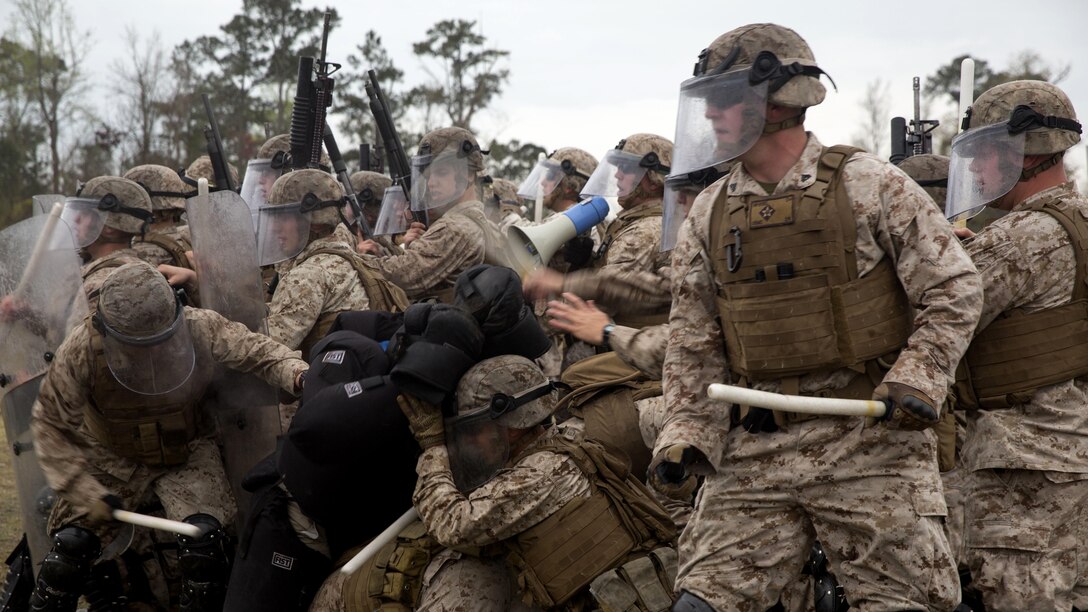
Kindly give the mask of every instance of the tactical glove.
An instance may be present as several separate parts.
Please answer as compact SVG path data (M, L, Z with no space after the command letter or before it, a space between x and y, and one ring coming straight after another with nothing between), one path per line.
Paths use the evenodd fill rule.
M922 392L907 385L895 382L887 382L880 385L873 391L873 398L883 402L888 407L882 420L894 422L899 428L918 431L933 427L940 421L935 402Z
M113 520L113 511L123 509L123 501L119 496L109 493L90 503L88 510L88 517L92 522L101 523L109 522Z
M675 444L664 448L653 457L648 469L648 476L649 484L656 490L667 497L680 501L690 502L697 486L697 479L694 474L689 471L688 467L700 459L705 461L701 452L692 446L685 444Z
M419 445L423 450L445 444L444 424L440 408L432 404L427 403L409 394L402 393L397 398L398 405L409 422L409 426Z

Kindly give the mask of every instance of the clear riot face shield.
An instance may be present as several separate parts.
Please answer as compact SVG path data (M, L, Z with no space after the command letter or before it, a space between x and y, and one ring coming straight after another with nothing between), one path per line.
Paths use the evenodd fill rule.
M100 236L104 223L104 217L99 211L99 200L88 198L66 198L61 218L71 229L77 248L83 248L91 244Z
M671 251L675 247L680 227L686 218L701 188L685 180L666 179L664 194L661 245L661 252Z
M470 170L468 157L459 152L445 151L436 154L415 155L411 161L411 210L416 211L423 211L445 206L458 201L474 181L474 171Z
M136 336L125 334L111 326L99 312L92 316L93 325L102 336L104 351L108 367L117 381L131 391L145 395L156 395L168 393L177 389L189 379L195 367L195 351L184 316L184 309L178 300L173 323L168 328L147 336Z
M273 163L271 159L258 159L249 161L243 181L240 195L252 212L254 229L256 226L260 208L267 205L267 196L277 178L281 175L281 168L273 168Z
M616 149L611 149L604 156L588 180L580 195L584 198L595 196L607 197L623 197L632 193L639 184L652 164L646 165L646 155L640 155Z
M768 90L768 80L752 84L748 68L728 72L694 77L684 82L681 86L671 169L674 174L682 174L708 168L736 158L750 149L761 136L765 125Z
M308 242L310 227L310 217L302 211L304 205L300 202L286 205L267 205L259 209L257 228L257 245L259 266L263 266L278 263L293 258L303 250Z
M409 225L410 211L410 204L403 191L402 186L394 185L386 188L381 204L381 208L376 222L374 226L374 235L379 236L401 234L407 231Z
M467 493L487 482L501 469L505 466L510 457L510 451L506 426L502 425L493 415L489 406L478 410L445 420L446 442L451 469L455 484L461 493Z
M971 129L960 134L952 141L945 215L951 220L970 218L982 211L985 206L1007 194L1019 180L1022 172L1025 140L1025 132L1011 133L1008 124L1002 123Z
M534 200L538 197L547 197L556 189L564 177L574 175L588 180L589 177L579 172L570 160L564 160L560 162L550 159L544 159L539 161L527 177L518 188L517 195L522 198Z

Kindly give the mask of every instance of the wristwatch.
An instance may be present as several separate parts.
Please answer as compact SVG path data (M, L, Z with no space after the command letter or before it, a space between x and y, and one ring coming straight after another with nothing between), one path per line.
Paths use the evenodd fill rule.
M615 328L615 324L610 322L602 328L602 346L608 350L612 350L610 343L610 337Z

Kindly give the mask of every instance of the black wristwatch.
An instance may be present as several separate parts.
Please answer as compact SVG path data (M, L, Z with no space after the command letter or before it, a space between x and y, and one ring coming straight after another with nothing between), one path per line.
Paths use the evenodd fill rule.
M608 350L612 350L610 343L610 338L615 328L615 324L610 322L602 328L602 346Z

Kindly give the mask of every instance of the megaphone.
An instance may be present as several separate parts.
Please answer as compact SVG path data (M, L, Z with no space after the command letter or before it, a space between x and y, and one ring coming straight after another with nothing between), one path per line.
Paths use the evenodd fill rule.
M522 275L532 269L546 265L551 258L567 241L584 232L603 221L609 213L608 202L602 197L596 196L576 204L546 223L536 226L525 227L511 226L507 228L507 237L511 258Z

